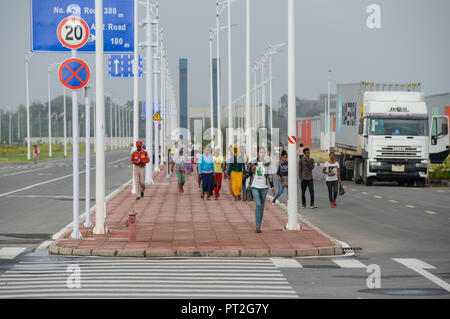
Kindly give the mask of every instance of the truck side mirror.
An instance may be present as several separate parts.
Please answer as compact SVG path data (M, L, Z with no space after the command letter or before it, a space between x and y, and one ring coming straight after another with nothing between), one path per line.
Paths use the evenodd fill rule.
M364 118L360 118L359 123L359 125L358 134L362 135L364 130Z
M436 136L432 136L431 139L431 145L437 145L437 137Z

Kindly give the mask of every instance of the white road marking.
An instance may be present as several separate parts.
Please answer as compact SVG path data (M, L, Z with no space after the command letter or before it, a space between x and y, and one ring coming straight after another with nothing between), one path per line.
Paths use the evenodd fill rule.
M14 198L40 198L59 199L70 199L74 198L72 196L56 195L52 196L38 195L8 195L5 197ZM81 197L80 200L83 200Z
M367 266L363 264L363 263L356 259L332 259L332 261L342 268L367 268Z
M4 247L0 249L0 259L13 259L27 249L24 247Z
M410 258L393 258L393 260L413 270L431 281L437 285L450 292L450 284L449 284L443 280L433 274L432 274L425 270L423 269L436 269L435 267L422 261L418 259Z
M45 169L46 168L36 168L38 169L33 169L29 170L21 171L9 174L6 174L2 176L5 177L17 175L27 173L34 171Z
M0 198L1 197L15 193L25 190L27 190L34 187L50 183L56 181L73 176L73 174L69 174L61 177L50 180L35 184L19 189L15 190L2 194L0 194ZM81 171L80 170L79 174L85 173L85 170ZM126 159L128 159L128 157L120 160L117 161L122 161ZM94 170L96 168L91 168L91 170Z
M288 258L270 258L270 259L277 268L302 268L302 266L297 260Z

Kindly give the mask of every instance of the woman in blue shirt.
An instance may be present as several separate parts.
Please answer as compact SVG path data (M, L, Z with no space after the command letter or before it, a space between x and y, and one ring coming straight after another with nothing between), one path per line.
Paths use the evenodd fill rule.
M198 172L201 177L202 183L202 191L201 198L203 199L206 192L208 201L212 195L212 187L214 175L215 174L213 157L211 154L211 147L207 146L204 151L204 155L201 156L199 161L198 168Z

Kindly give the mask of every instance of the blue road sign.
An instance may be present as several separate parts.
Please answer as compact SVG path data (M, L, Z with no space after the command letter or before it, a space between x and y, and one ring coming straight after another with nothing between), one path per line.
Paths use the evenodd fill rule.
M122 55L108 55L108 74L110 78L134 78L133 68L134 54L124 54ZM139 79L143 77L143 59L142 55L139 55L138 75Z
M95 52L95 0L31 0L31 26L32 30L31 35L31 47L32 51L41 52L65 52L70 50L62 46L57 37L57 28L59 24L65 17L73 15L84 19L87 23L90 29L90 38L86 44L77 51L84 52ZM104 28L104 51L112 53L126 53L134 51L134 0L109 0L104 2L103 16Z
M145 118L146 116L146 102L143 102L142 112L141 116ZM153 110L152 115L152 119L155 112L155 107L154 103L152 103L152 108ZM159 114L161 114L161 113L160 104L158 110Z

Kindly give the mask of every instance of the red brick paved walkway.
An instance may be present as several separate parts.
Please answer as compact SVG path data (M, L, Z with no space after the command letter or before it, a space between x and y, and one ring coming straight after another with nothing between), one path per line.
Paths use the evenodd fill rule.
M186 177L185 193L179 195L175 173L168 181L163 170L154 176L154 185L147 186L144 199L136 201L135 196L130 194L131 184L107 203L107 213L106 224L111 233L104 236L88 236L81 240L62 239L50 247L51 253L82 255L121 256L210 256L236 257L241 256L255 257L272 256L285 257L341 254L343 249L318 232L301 223L302 231L288 231L282 230L287 222L287 214L279 207L266 202L263 221L261 228L262 233L255 233L254 202L234 201L228 190L228 181L224 181L220 199L202 200L195 173ZM134 208L137 213L137 242L128 242L128 230L124 224L128 217L128 212ZM89 229L81 228L82 233L86 235ZM93 215L91 220L96 220Z

